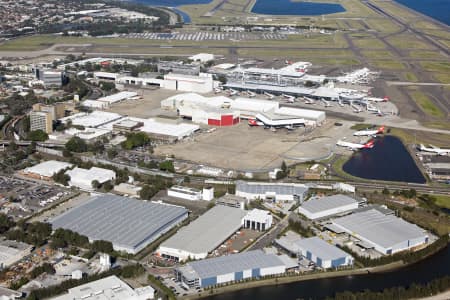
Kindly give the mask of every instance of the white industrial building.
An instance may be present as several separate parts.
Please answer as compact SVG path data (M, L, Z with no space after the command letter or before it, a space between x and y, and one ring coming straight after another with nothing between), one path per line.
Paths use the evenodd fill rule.
M124 117L119 114L110 112L100 111L96 110L91 113L79 113L60 119L63 124L67 124L70 120L73 125L96 128L102 126L111 122L116 121Z
M0 300L13 300L22 298L22 292L20 292L0 286Z
M142 187L127 183L120 183L119 185L115 185L113 189L115 192L121 194L125 196L138 197L140 192L142 189Z
M183 261L189 258L194 259L204 259L211 252L219 246L229 237L241 228L243 219L247 213L241 209L217 205L206 212L187 226L182 228L174 235L162 243L157 251L158 255L179 261Z
M142 119L134 118L130 118L130 120L134 120L142 122L143 126L139 128L139 130L146 133L155 138L169 139L176 140L180 140L190 136L200 129L198 125L181 122L176 122L172 120L167 120L156 118Z
M306 201L302 203L298 210L299 213L305 216L309 219L313 220L347 212L357 209L360 205L360 201L348 196L339 194L337 195L318 197L313 197Z
M65 170L73 167L73 165L69 163L65 162L57 161L53 160L49 160L38 164L34 166L26 168L22 171L24 175L43 180L51 180L53 175L61 171L61 170Z
M239 97L234 99L223 96L205 97L195 93L187 93L173 96L161 101L161 108L169 110L176 110L180 116L190 119L194 122L218 126L234 125L241 119L254 119L260 116L265 119L266 124L278 120L283 120L284 125L288 119L293 123L309 124L314 126L323 123L326 117L325 112L313 110L283 107L279 108L279 102L261 99Z
M0 270L6 268L30 254L33 247L30 245L20 242L8 240L0 241Z
M173 186L168 189L167 194L172 197L184 199L193 201L202 200L202 191L197 189L188 187L180 186Z
M259 231L264 231L269 229L272 225L273 217L269 211L257 209L256 208L248 212L248 214L244 217L243 222L243 227Z
M185 285L192 288L196 287L200 287L204 288L210 286L252 278L258 278L266 276L282 274L286 272L286 265L275 254L266 254L260 250L255 250L236 254L219 257L211 258L199 261L191 262L181 267L175 269L176 279Z
M386 215L375 209L370 209L365 211L354 213L350 215L338 218L332 220L332 225L327 227L338 233L346 233L360 240L362 244L373 248L383 254L391 254L416 247L428 243L428 235L426 231L414 224L409 223L398 217L391 215Z
M155 290L150 286L133 289L128 284L121 280L117 276L114 275L94 281L69 289L67 294L51 298L49 300L77 300L81 299L86 300L142 300L154 299L154 294Z
M311 261L319 267L324 268L333 268L352 265L354 261L353 257L335 246L330 244L318 237L313 237L301 239L297 234L292 236L288 235L275 240L275 244L292 254L299 257L303 257Z
M262 199L276 201L298 201L302 202L306 196L308 191L308 187L302 184L288 183L274 183L254 182L236 181L236 195L250 200Z
M87 100L83 101L82 105L87 107L96 108L102 109L107 108L113 104L116 103L126 100L138 97L138 95L136 92L122 91L118 93L117 93L107 96L99 98L95 100Z
M128 253L135 254L157 239L162 235L179 224L188 217L188 211L183 207L128 198L110 194L103 194L92 198L80 205L70 209L62 214L50 220L53 229L61 228L68 229L88 237L90 241L103 240L111 242L115 251L124 251Z
M85 169L77 167L64 173L70 176L69 186L74 186L84 190L94 190L92 183L96 180L99 184L103 184L109 181L113 181L116 177L116 173L112 170L101 168L96 167L92 167L89 169Z

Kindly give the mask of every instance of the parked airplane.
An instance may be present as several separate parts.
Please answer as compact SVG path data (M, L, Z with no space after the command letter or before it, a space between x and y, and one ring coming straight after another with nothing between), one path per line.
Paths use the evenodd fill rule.
M247 93L248 97L252 98L255 97L256 97L256 93L253 92L248 90Z
M385 96L387 97L382 98L370 97L366 97L363 99L371 102L385 102L389 101L389 97Z
M286 99L286 101L289 103L294 103L295 101L295 96L288 95L284 94L281 95Z
M450 153L450 149L446 149L437 147L430 145L430 149L429 147L426 147L422 144L421 144L419 149L422 151L435 153L439 155L449 155Z
M316 102L311 98L304 96L305 102L305 104L315 104Z
M360 149L369 149L374 147L374 141L372 140L364 144L360 144L348 142L340 140L338 140L336 144L337 145L342 147L346 147L350 150L354 151Z
M267 96L269 100L271 100L275 98L275 95L271 94L267 92L264 92L264 95Z
M250 119L248 120L248 124L250 127L259 126L264 126L264 123L260 121L258 121L255 119Z
M219 88L214 88L214 93L217 93L215 94L220 93L223 91Z
M357 131L352 134L355 136L377 136L375 135L384 133L385 128L386 127L382 126L377 129L373 130L365 130Z
M229 92L229 96L234 96L239 95L239 92L233 89L229 89L228 92Z

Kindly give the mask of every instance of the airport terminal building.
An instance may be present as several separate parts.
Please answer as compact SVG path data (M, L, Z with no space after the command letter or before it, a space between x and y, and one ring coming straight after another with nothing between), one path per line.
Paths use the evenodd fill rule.
M286 272L286 266L275 254L266 254L260 250L255 250L236 254L206 259L189 263L184 266L175 269L175 273L176 279L185 285L191 288L198 287L204 288L210 286L251 278L258 278L264 276L282 274Z

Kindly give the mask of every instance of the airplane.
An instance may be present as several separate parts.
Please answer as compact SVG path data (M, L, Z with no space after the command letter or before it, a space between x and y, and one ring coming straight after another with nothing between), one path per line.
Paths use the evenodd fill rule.
M295 128L293 125L286 125L285 127L288 131L292 131L296 129Z
M250 98L256 97L256 93L253 92L248 90L247 93Z
M368 97L366 97L363 99L369 101L374 102L385 102L389 101L389 97L385 96L384 98Z
M214 88L214 93L217 93L215 94L220 93L223 91L219 88Z
M450 153L450 149L439 148L431 145L430 144L431 148L426 147L422 144L421 144L419 149L422 151L435 153L439 155L449 155Z
M294 103L295 101L295 96L288 95L284 94L281 95L286 99L288 103Z
M324 104L325 107L331 107L332 106L329 102L322 98L321 99L321 100Z
M275 98L275 95L271 94L267 92L264 92L264 95L267 96L269 100L271 100Z
M229 90L229 96L232 96L239 95L239 92L233 89L229 89L228 92Z
M375 135L384 133L385 128L386 127L382 126L377 129L373 130L365 130L357 131L352 134L355 136L377 136Z
M315 104L315 101L311 98L304 96L305 102L305 104Z
M248 120L248 124L250 127L259 126L263 126L266 124L262 123L264 122L258 121L255 119L250 119Z
M374 141L372 140L364 144L360 144L342 141L343 140L338 140L336 144L337 146L346 147L350 150L354 151L360 149L370 149L374 147Z

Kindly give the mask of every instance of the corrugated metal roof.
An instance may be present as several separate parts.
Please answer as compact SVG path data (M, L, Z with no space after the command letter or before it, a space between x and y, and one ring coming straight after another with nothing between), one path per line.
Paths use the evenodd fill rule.
M108 194L93 197L87 202L66 212L50 221L54 229L59 228L63 228L72 230L88 237L93 240L103 240L110 241L114 244L122 247L133 248L137 247L142 243L158 236L166 226L171 226L175 219L187 214L187 210L182 207L168 205L138 200Z
M236 254L213 258L187 263L197 274L201 278L205 278L214 277L219 275L232 273L257 268L265 268L279 266L284 266L284 264L276 255L270 254L266 254L261 250L255 250Z
M275 193L281 195L301 195L305 193L308 189L308 187L304 185L298 184L289 183L283 184L273 184L253 182L237 181L236 184L236 190L247 193L256 194Z
M358 203L358 201L348 196L339 194L337 195L328 196L322 197L315 197L305 202L300 207L311 213L315 213L329 210L343 206Z
M351 256L335 246L328 243L320 238L316 236L309 238L301 239L294 242L295 245L300 248L304 251L308 251L314 255L322 259L322 261L327 260L333 260L338 259L344 257Z
M248 212L237 208L219 205L217 205L206 212L187 226L181 229L173 236L161 244L161 247L166 247L176 249L182 249L191 253L203 253L212 251L220 245L224 240L230 236L241 227L242 220L247 213Z
M390 215L386 215L374 209L367 211L356 213L333 220L333 224L343 229L349 233L356 234L372 242L385 248L389 248L395 245L411 239L421 238L426 236L423 229L413 224L407 222L397 217Z

